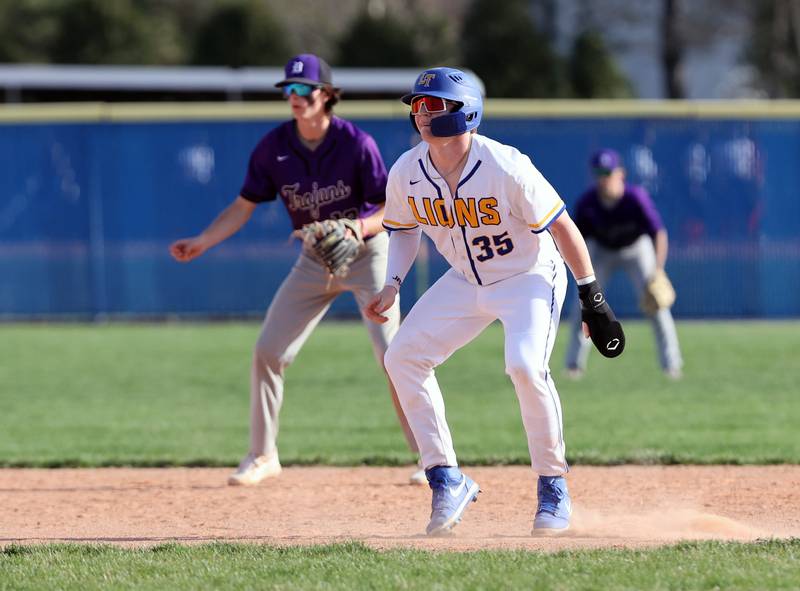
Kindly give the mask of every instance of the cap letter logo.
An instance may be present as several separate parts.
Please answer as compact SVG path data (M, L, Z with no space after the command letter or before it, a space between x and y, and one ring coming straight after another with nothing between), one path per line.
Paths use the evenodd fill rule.
M303 68L304 66L303 62L298 60L293 63L291 73L294 74L299 74L303 72Z
M419 83L418 81L419 86L429 87L432 80L436 77L436 73L425 73L420 76Z

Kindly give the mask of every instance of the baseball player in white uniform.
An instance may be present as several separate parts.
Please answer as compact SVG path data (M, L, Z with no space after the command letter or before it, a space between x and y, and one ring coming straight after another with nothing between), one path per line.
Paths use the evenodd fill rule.
M449 67L424 70L403 102L411 105L411 122L424 140L399 158L389 172L384 226L391 232L386 285L368 304L364 314L377 322L386 322L385 311L390 309L415 258L423 231L452 267L419 299L401 326L385 355L385 364L417 442L432 494L432 512L427 534L444 534L457 524L470 501L476 501L480 486L460 471L446 419L442 395L433 370L498 318L505 330L505 366L518 396L534 472L538 473L538 506L533 525L533 534L563 533L569 526L571 505L564 476L569 470L566 460L560 401L548 366L567 286L565 259L579 285L587 331L603 354L616 357L624 347L624 336L595 279L586 245L557 193L522 152L476 133L483 110L481 94L469 75Z

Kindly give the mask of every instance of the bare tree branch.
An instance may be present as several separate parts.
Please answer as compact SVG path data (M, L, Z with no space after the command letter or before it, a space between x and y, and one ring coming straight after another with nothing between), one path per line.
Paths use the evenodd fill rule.
M672 99L680 99L685 98L686 94L682 67L685 48L678 24L679 7L678 0L663 0L662 29L662 49L661 53L664 72L665 87L667 96Z

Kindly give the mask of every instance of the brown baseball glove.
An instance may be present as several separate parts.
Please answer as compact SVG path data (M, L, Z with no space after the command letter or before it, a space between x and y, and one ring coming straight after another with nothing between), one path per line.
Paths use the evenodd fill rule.
M676 293L668 277L664 271L659 269L647 283L640 302L640 306L643 312L649 316L655 315L661 309L671 307L675 301L676 297Z
M331 219L305 225L302 230L303 243L310 251L314 252L332 275L341 277L347 274L349 266L356 257L363 242L361 227L358 221L347 218Z

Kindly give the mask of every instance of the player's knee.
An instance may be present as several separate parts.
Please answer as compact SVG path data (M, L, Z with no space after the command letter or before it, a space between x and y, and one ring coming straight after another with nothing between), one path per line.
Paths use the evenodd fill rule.
M526 364L521 362L510 362L506 364L506 372L509 376L514 384L517 388L521 387L528 388L538 385L544 384L546 380L546 371L542 368L537 368Z
M650 310L642 309L642 314L647 318L651 320L655 320L658 315L659 310Z
M390 378L395 374L395 376L402 363L404 354L402 351L403 347L398 345L396 341L392 341L386 351L383 358L383 365Z
M413 359L417 358L419 355L418 347L412 342L405 339L402 335L397 335L389 345L384 356L384 367L390 377L397 373Z
M506 373L511 379L515 386L522 386L531 385L533 382L533 372L523 364L507 364L506 369Z
M254 349L254 358L259 365L270 368L274 371L281 371L286 367L291 364L294 358L282 350L277 347L267 339L259 339Z

